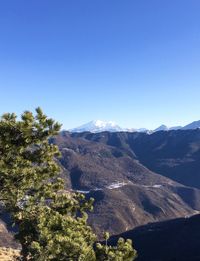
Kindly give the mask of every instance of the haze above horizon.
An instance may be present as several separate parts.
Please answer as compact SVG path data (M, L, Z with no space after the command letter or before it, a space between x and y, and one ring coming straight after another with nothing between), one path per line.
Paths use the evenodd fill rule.
M116 122L121 126L133 128L145 127L152 130L162 124L169 126L185 125L196 120L200 120L200 100L200 2L196 0L172 0L164 1L154 0L150 1L146 0L135 1L103 0L99 1L85 0L67 1L39 0L1 1L0 16L0 89L1 96L0 113L13 112L20 114L25 110L32 110L40 105L47 115L54 118L63 124L63 128L70 129L92 120L99 119Z

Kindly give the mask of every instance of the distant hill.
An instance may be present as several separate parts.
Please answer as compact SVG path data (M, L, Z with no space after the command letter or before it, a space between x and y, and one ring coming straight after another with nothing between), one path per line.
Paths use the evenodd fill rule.
M182 129L186 130L191 129L195 129L200 128L200 119L199 121L195 121L183 127Z
M161 131L168 131L169 129L166 125L162 125L160 126L154 130L154 132Z

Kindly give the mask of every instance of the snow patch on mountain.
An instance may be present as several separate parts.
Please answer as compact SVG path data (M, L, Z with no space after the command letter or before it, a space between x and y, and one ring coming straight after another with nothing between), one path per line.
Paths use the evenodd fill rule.
M131 184L133 183L129 181L127 182L117 182L119 181L115 182L105 186L105 187L90 189L92 190L73 190L76 192L80 193L87 194L93 191L95 191L107 189L111 190L115 189L120 188L129 184Z

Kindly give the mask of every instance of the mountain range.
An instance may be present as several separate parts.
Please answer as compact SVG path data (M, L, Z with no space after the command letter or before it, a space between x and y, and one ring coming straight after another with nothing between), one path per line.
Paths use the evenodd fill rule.
M164 131L156 131L151 133L139 132L112 131L96 132L75 132L63 131L55 137L51 138L49 142L58 145L62 156L58 160L62 170L60 174L64 179L66 190L85 194L86 198L94 198L94 210L88 213L88 221L98 236L100 241L104 231L109 231L113 240L121 235L125 237L132 237L139 254L138 260L199 260L200 250L197 245L199 228L198 224L200 208L200 129L183 129ZM11 246L15 243L9 233L5 233L3 220L0 232L0 240ZM191 252L187 254L187 239L192 242L188 246ZM182 245L185 253L180 259ZM105 128L105 126L99 122L100 127ZM3 219L7 224L7 219Z
M92 197L95 199L93 212L89 214L89 221L100 238L102 235L102 231L108 230L111 235L118 234L148 223L193 215L199 213L200 209L200 177L199 173L200 165L200 129L194 130L183 130L161 131L155 132L150 135L146 133L133 132L112 132L92 133L88 132L78 133L62 132L56 137L51 140L51 142L58 145L62 154L60 161L63 171L62 175L65 179L66 183L66 189L83 193L88 197Z
M88 131L93 133L104 132L102 131L117 132L121 132L119 131L126 132L142 132L151 133L159 131L165 131L174 130L183 129L183 130L200 128L200 119L199 121L195 121L186 125L186 126L181 127L183 126L168 127L165 125L164 124L160 126L153 130L151 130L144 128L138 128L140 129L134 128L123 128L119 126L119 125L112 121L111 121L94 120L75 128L68 130L71 132L84 132Z

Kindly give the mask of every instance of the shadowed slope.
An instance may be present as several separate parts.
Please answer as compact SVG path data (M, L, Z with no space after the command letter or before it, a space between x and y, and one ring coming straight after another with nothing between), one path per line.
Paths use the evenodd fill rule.
M121 234L120 235L111 237L110 243L115 245L119 236L133 239L134 245L138 252L138 261L170 261L174 260L179 261L200 261L200 249L199 245L200 241L200 215L196 215L188 218L181 218L163 222L149 224Z

